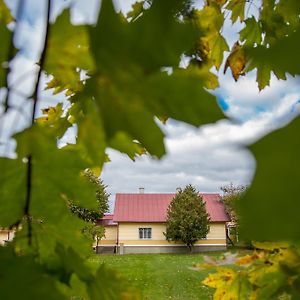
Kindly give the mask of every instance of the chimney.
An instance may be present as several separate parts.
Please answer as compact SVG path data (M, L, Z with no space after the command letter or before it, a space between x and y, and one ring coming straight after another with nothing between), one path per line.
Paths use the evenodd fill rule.
M145 188L144 187L140 187L139 189L139 193L142 194L144 194Z

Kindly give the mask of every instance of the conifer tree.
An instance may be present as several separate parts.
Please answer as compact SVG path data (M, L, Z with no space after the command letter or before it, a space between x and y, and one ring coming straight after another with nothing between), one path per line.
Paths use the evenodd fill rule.
M181 241L186 244L190 251L191 251L195 242L205 237L209 231L210 227L209 223L210 219L205 207L205 203L199 193L192 185L188 185L182 190L180 190L172 200L167 211L167 219L165 236L168 241Z

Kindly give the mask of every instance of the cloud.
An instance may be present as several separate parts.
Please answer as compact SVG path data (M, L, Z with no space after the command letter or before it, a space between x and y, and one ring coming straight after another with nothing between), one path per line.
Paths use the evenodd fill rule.
M260 92L258 90L255 78L256 74L254 71L241 78L236 83L228 72L225 76L219 73L220 87L214 92L228 107L226 114L232 118L240 120L245 120L250 119L260 113L272 111L280 104L285 96L292 94L300 94L299 89L300 77L287 76L287 80L278 80L273 74L271 77L270 85Z
M255 159L246 146L253 143L268 133L284 125L299 114L300 106L299 101L300 97L299 93L290 93L277 100L277 105L270 105L268 111L254 114L247 120L236 122L226 119L197 128L170 119L164 129L167 137L166 141L167 155L159 161L143 155L134 162L124 155L112 150L108 151L112 162L105 165L102 175L104 181L113 197L116 192L137 192L140 186L145 187L146 192L174 192L177 187L183 187L188 184L193 184L201 192L220 192L220 187L231 182L237 185L249 185L255 172ZM270 101L267 97L265 101Z
M206 128L192 129L184 124L172 121L172 125L167 125L167 131L169 133L166 143L168 150L168 154L160 161L154 160L146 156L139 158L135 163L124 155L121 155L114 151L110 151L110 155L112 162L106 165L103 172L103 179L109 185L111 193L120 192L137 192L139 186L144 186L148 192L174 192L177 187L182 187L190 183L194 184L199 190L209 192L218 191L219 187L231 181L239 184L248 183L253 173L254 160L247 150L242 149L236 145L227 145L225 136L221 134L222 139L208 132L212 130L218 132L218 128L223 130L223 124L207 126ZM179 137L175 134L179 131Z

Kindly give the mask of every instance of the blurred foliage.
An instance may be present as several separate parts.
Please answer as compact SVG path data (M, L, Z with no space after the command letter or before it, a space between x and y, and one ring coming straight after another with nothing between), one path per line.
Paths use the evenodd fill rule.
M85 168L100 169L108 159L104 149L110 147L127 154L132 158L146 153L159 158L165 154L164 135L161 124L172 118L196 126L217 121L224 117L213 96L206 90L218 87L217 71L230 69L235 80L256 69L256 79L260 90L269 85L272 72L278 79L286 79L286 74L297 75L299 71L300 30L299 26L300 4L299 0L263 0L259 2L240 0L208 0L197 9L192 6L193 1L175 0L155 1L143 1L133 6L126 16L116 13L111 0L103 0L97 23L93 25L74 25L70 19L70 9L66 9L50 25L47 36L46 51L37 64L51 79L43 88L52 89L53 93L65 92L69 106L60 104L43 110L43 116L13 137L17 141L16 158L0 157L0 227L14 228L16 236L11 245L0 248L1 274L0 286L5 299L43 299L79 297L94 299L130 299L135 297L114 273L102 266L95 274L83 262L91 252L92 240L80 233L86 223L70 212L68 205L71 201L83 208L96 210L95 187L83 176ZM238 203L242 233L247 237L256 240L286 241L297 245L299 234L297 190L299 167L299 118L290 125L271 134L250 147L259 162L253 184ZM255 299L276 299L271 297L299 298L298 279L299 273L298 250L292 246L263 254L251 260L251 265L243 269L220 270L215 281L224 286L227 299L247 299L255 287ZM4 94L10 92L10 64L16 53L12 40L16 23L4 1L0 0L0 86ZM242 28L231 48L223 33L225 21L230 17L232 23L239 22ZM71 127L77 128L76 144L58 148L57 143ZM42 99L35 94L26 100L37 103ZM4 114L12 109L8 103L4 103ZM37 117L33 109L32 120ZM264 285L272 281L269 289ZM84 287L77 294L78 286ZM223 289L216 286L219 294Z
M217 270L202 281L204 285L211 287L215 289L213 300L246 299L256 300L281 299L299 299L300 267L300 253L298 248L286 245L273 243L254 243L255 251L244 256L232 255L228 255L219 260L210 258L208 262L197 267L200 268L212 268Z
M300 127L300 120L298 117L287 126L272 133L262 139L250 147L257 160L257 168L253 183L249 188L245 196L238 203L238 212L242 216L240 224L241 234L255 240L265 241L272 240L277 240L290 241L295 243L299 242L300 225L297 213L298 209L298 179L300 175L298 166L299 160L299 156L300 140L298 134Z

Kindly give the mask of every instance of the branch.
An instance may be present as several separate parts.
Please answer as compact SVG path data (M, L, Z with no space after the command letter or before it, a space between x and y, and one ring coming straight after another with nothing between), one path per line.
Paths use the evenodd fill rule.
M19 21L21 18L23 10L25 4L25 0L19 0L18 7L17 5L16 20L16 24L8 47L7 62L7 66L4 67L5 72L4 76L5 80L4 87L6 88L6 92L4 102L4 109L3 114L0 116L3 117L10 107L9 103L11 88L8 83L8 77L11 70L9 64L13 58L14 54L14 45L13 41L17 31L18 27ZM3 126L0 126L0 140L2 136L2 134Z
M34 103L32 113L32 125L34 124L35 114L36 114L36 110L38 99L38 94L41 77L43 69L45 62L48 45L50 19L51 5L51 0L47 0L47 9L46 30L43 48L41 55L40 62L39 66L40 66L37 77L35 85L35 87L33 95L33 99Z
M35 86L33 97L33 106L31 118L31 125L35 124L34 123L36 111L39 95L39 89L43 67L45 63L46 55L47 50L48 46L49 28L51 7L51 0L47 0L46 11L47 9L46 26L46 31L44 41L43 49L41 55L39 67L40 66L36 79ZM31 198L32 184L32 156L31 154L26 158L28 159L27 166L26 198L24 210L24 216L26 217L28 226L28 243L30 247L32 243L32 228L30 212L29 213L30 207Z
M13 41L17 31L17 27L20 19L21 18L25 2L25 0L19 0L18 7L17 5L16 20L16 24L15 29L14 29L12 38L11 38L8 50L8 55L7 60L8 64L5 70L5 86L7 91L6 94L4 102L4 113L6 113L7 112L9 108L10 88L8 82L8 76L11 70L9 64L12 59L13 59L14 53L14 45Z

